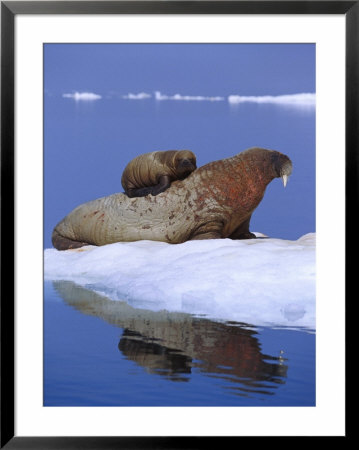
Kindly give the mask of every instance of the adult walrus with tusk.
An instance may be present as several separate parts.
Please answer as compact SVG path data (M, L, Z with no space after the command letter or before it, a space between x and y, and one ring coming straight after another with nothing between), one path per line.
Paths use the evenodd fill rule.
M143 154L136 157L126 166L121 178L121 182L126 194L130 197L140 197L148 195L156 195L168 189L173 181L183 179L196 169L196 157L193 152L186 150L169 150L167 151L157 151Z
M76 208L60 222L56 226L53 232L52 241L55 248L62 250L81 247L87 245L104 245L117 242L127 242L141 240L156 240L174 244L196 239L216 239L220 238L245 239L256 237L249 230L251 215L262 199L267 185L275 178L281 177L285 186L292 169L292 163L287 156L277 151L258 148L251 148L235 156L206 164L195 171L184 180L173 182L170 188L156 196L130 198L121 192L82 204Z

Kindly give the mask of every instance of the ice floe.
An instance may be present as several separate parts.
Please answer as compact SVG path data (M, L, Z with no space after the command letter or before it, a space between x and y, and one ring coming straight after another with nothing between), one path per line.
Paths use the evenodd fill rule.
M60 251L47 248L44 253L44 270L45 280L67 280L100 293L114 300L125 301L132 306L156 311L163 310L184 312L219 320L244 322L256 326L281 326L315 328L315 233L309 233L294 241L266 237L256 232L258 238L249 240L233 240L227 239L191 241L176 245L152 241L122 242L99 247L89 246L76 250Z

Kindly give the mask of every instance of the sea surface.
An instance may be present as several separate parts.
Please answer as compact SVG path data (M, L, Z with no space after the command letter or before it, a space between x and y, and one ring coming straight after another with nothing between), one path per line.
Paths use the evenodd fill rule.
M44 351L44 406L315 406L315 333L311 330L276 329L265 327L254 327L244 323L232 322L218 322L182 313L156 312L133 308L124 302L113 301L70 282L45 282Z
M315 406L315 329L302 328L257 326L239 321L213 320L203 315L135 308L130 303L99 294L69 281L44 281L44 406ZM293 161L293 172L285 189L279 179L269 184L263 200L253 215L250 229L274 238L296 240L305 234L315 232L315 109L288 105L250 104L231 105L226 102L157 101L153 98L141 101L106 99L96 102L80 102L49 95L45 100L44 201L44 249L51 248L51 232L56 223L82 202L123 191L120 182L122 171L129 160L140 152L178 148L189 148L197 154L199 166L211 161L231 156L254 145L275 149L287 154Z

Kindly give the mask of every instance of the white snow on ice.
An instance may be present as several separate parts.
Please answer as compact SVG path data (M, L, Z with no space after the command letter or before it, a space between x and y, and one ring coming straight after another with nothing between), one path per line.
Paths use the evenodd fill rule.
M114 300L126 301L134 307L156 311L160 310L177 311L204 316L210 319L243 322L256 326L290 327L315 329L315 233L309 233L294 241L263 237L258 239L236 241L227 239L191 241L176 245L152 241L122 242L99 247L90 246L77 250L60 251L47 248L44 253L44 268L45 280L67 280L96 291Z

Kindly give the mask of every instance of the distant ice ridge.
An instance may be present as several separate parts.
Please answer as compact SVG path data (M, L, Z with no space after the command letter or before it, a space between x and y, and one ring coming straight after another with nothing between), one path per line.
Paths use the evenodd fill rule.
M77 250L61 251L46 249L44 253L45 280L68 280L98 292L114 300L122 300L135 307L156 311L164 309L205 316L210 319L237 321L256 326L287 326L296 328L303 327L315 330L315 233L309 233L294 241L271 238L235 241L228 239L190 241L175 245L151 241L140 241L129 243L116 243L100 247L90 246Z
M91 92L75 92L73 93L67 93L63 94L63 97L66 98L70 98L75 100L76 101L91 101L98 100L102 98L102 96Z
M227 99L228 103L232 105L237 105L242 103L272 104L285 106L304 107L315 107L316 101L316 93L301 93L284 95L270 96L272 95L260 96L229 95L228 97L218 96L188 95L178 94L170 95L164 94L159 91L154 91L154 99L157 101L200 101L213 102L224 101ZM138 94L130 94L122 96L123 99L138 100L147 99L152 97L151 94L142 92Z
M136 94L130 93L126 94L128 95L123 95L122 97L123 99L134 100L141 100L151 98L151 95L144 92L141 92Z
M196 101L215 102L227 100L230 105L237 105L243 103L272 104L285 106L304 107L315 108L316 101L316 97L315 93L301 93L284 95L270 96L272 95L260 96L229 95L228 97L218 96L188 95L178 94L170 95L164 94L159 91L155 91L153 96L156 101ZM144 92L134 93L129 93L125 95L114 92L111 92L107 94L106 98L119 98L127 100L146 100L152 98L152 94ZM91 101L101 99L101 95L90 92L76 92L72 93L66 93L62 95L65 98L70 98L76 101Z
M250 96L230 95L228 98L229 103L235 104L247 102L257 103L261 104L265 103L269 103L283 105L306 106L315 106L316 98L315 94L311 93L301 93L299 94L282 95L274 96Z
M155 99L158 101L168 100L187 101L223 101L225 97L215 96L214 97L208 96L195 96L176 94L171 96L165 95L158 91L156 91L155 94Z

